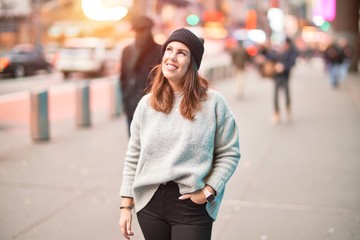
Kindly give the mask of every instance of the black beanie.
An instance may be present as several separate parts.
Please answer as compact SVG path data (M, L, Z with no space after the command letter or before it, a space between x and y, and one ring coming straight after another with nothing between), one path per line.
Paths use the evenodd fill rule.
M169 43L175 41L180 42L187 46L190 50L191 53L195 60L198 70L200 67L202 58L204 51L204 39L197 37L194 33L189 30L184 28L180 28L173 32L166 41L163 45L161 50L162 56L163 56L167 46Z

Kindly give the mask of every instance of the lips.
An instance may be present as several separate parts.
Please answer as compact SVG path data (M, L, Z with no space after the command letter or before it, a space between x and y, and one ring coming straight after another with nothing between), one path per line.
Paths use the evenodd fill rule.
M166 69L172 71L170 70L175 70L179 68L175 65L168 63L166 63Z

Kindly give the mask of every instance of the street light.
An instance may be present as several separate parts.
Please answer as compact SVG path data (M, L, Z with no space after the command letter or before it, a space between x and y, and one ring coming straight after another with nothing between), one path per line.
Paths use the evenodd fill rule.
M102 0L82 0L81 3L82 9L86 17L92 20L101 21L118 21L127 15L128 11L128 9L126 6L122 6L118 5L117 6L105 7Z

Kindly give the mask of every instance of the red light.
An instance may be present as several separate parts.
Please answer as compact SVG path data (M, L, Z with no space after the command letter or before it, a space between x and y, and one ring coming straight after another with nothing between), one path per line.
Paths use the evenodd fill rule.
M7 58L0 58L0 70L4 69L6 67L10 64L10 60Z
M270 7L273 8L279 8L280 4L279 5L279 0L271 0L270 3Z
M256 56L258 52L257 48L255 46L251 46L246 49L248 54L251 56Z
M224 14L219 11L206 11L203 16L203 19L206 21L210 21L223 22L225 21L225 17Z

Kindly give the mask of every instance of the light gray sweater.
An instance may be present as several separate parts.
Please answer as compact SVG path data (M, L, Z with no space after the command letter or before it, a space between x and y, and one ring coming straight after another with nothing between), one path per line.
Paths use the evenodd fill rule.
M208 100L202 102L202 109L196 113L195 119L191 121L183 117L178 109L182 98L181 94L177 93L172 111L168 114L156 111L148 104L149 94L143 97L137 106L131 126L131 136L129 141L124 164L122 184L120 191L120 195L134 198L135 212L140 211L150 201L160 184L173 180L178 183L181 194L190 193L203 188L208 183L216 192L215 201L206 204L209 215L215 220L224 194L225 185L236 169L240 156L240 152L238 130L234 117L221 94L214 90L208 89Z

